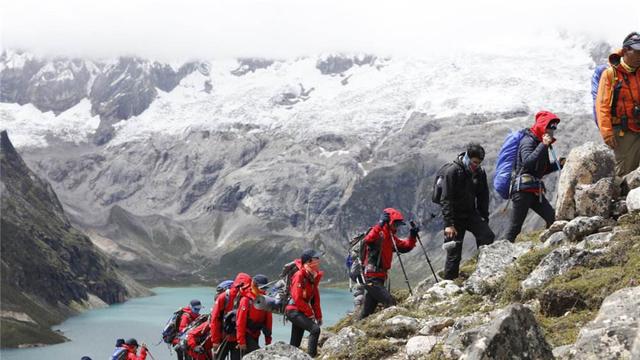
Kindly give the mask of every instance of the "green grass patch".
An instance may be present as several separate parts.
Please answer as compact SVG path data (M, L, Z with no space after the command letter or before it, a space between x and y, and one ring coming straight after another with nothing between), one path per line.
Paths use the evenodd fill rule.
M387 340L363 338L358 340L352 349L349 349L331 358L338 360L365 360L380 359L391 355L395 353L399 350L398 346L392 344Z
M466 261L460 266L459 271L459 277L454 280L455 284L462 287L463 283L476 271L478 260L478 253L471 258Z
M521 288L520 283L527 278L530 273L537 267L544 257L548 255L552 250L551 248L535 249L529 251L516 260L515 264L507 269L506 274L502 282L498 283L494 291L493 295L502 307L514 302L522 302L534 297L535 293L531 291L524 294Z
M577 312L572 312L565 316L559 317L546 317L539 313L535 315L539 324L545 333L545 336L548 342L554 347L572 344L576 341L580 328L595 318L597 311L591 310L585 310Z

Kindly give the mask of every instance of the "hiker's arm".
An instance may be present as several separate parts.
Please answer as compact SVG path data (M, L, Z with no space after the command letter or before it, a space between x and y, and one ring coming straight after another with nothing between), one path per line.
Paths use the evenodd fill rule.
M455 226L454 225L455 214L453 206L454 198L455 181L456 169L452 165L449 170L447 170L443 178L444 183L441 203L442 207L442 213L445 227Z
M240 345L246 345L246 330L247 320L249 311L249 299L243 296L238 305L237 313L236 318L236 333L237 343Z
M477 196L477 209L481 217L488 220L489 216L489 203L490 199L489 194L489 189L487 181L486 173L482 172L480 181L481 181L480 191Z
M528 173L533 174L535 171L536 164L545 151L548 151L548 147L542 142L536 145L535 141L529 140L526 136L521 142L519 148L520 156L522 160L522 165L524 169L523 173Z
M217 297L211 314L210 325L210 332L213 344L220 344L222 340L222 327L221 318L223 310L224 304L224 298L225 294L224 292Z
M178 328L178 332L181 333L182 333L189 323L190 317L187 313L183 313L181 316L180 322Z
M265 324L263 328L262 327L262 331L265 336L265 345L267 345L271 344L272 340L272 313L267 311L266 313Z
M395 236L393 236L395 240L397 248L399 253L406 253L410 251L415 247L416 243L416 237L411 235L406 239L401 239Z
M313 309L314 315L317 321L322 321L322 315L320 297L319 288L318 284L315 284L314 287L313 305Z
M614 137L614 133L612 123L611 107L612 103L613 91L612 80L613 70L610 68L603 73L599 83L597 96L596 99L596 115L600 132L602 137L606 142L609 138Z
M292 279L291 288L291 297L299 311L308 317L313 317L313 311L309 304L304 300L303 295L303 288L302 290L303 282L303 277L305 276L302 271L297 271L294 275Z

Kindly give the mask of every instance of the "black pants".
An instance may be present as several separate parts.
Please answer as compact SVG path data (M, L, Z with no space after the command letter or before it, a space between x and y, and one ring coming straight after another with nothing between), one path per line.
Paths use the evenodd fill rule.
M252 337L251 335L247 334L246 337L246 343L247 349L244 354L247 354L256 350L260 349L259 344L259 339L257 338Z
M458 219L454 220L454 226L457 232L457 237L454 239L445 239L445 242L456 241L456 246L453 248L447 251L444 273L444 279L448 280L452 280L458 277L459 273L459 265L461 261L463 245L463 241L466 231L470 231L475 237L477 247L494 243L495 235L489 226L487 222L483 221L479 215L475 214L466 219Z
M317 348L319 337L321 330L320 326L313 320L312 320L299 311L292 310L286 313L287 318L292 324L290 344L296 347L300 346L305 330L310 332L308 342L308 353L311 357L315 357L317 354Z
M229 342L225 341L221 346L215 356L215 360L219 360L226 359L229 355L231 360L240 360L243 354L241 352L237 347L237 342Z
M359 319L363 319L374 313L379 303L382 303L385 307L389 307L395 305L395 301L389 292L384 286L384 280L376 278L374 279L368 279L365 288L365 293L364 302L361 308L362 309L359 315Z
M506 235L506 239L513 243L520 232L521 232L522 226L525 220L529 209L531 209L544 219L547 228L552 225L555 220L555 212L544 195L540 196L534 193L521 191L515 193L511 196L512 208L509 228Z
M185 360L185 354L182 350L178 349L176 349L177 360Z

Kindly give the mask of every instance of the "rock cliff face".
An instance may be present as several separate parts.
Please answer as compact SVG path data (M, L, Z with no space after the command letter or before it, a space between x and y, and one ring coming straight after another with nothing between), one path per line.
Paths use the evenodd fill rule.
M131 296L140 295L139 288L124 276L118 273L110 260L94 248L90 240L71 225L52 187L33 173L26 165L11 143L5 130L0 135L0 162L2 205L1 214L1 248L2 344L10 347L33 343L51 343L65 340L62 336L49 330L50 326L61 321L66 317L88 307L121 302Z

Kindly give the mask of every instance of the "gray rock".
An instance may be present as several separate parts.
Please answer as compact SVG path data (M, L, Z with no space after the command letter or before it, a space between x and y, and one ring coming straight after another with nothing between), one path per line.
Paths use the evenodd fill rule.
M560 346L553 349L553 354L556 359L565 360L563 359L568 359L570 355L570 351L572 350L572 345L563 345L565 346Z
M640 287L622 289L608 296L604 301L596 318L581 329L572 352L573 358L578 359L630 359L632 348L640 330Z
M420 322L415 318L401 315L397 315L392 318L385 321L384 323L387 336L398 337L405 337L409 334L413 334L417 332L420 327Z
M557 193L556 212L556 219L567 220L574 218L576 215L576 203L574 198L577 184L594 184L604 178L613 177L615 163L612 151L603 144L597 144L592 142L588 142L571 150L560 176Z
M433 318L428 320L422 327L419 332L420 335L435 335L439 334L442 330L455 324L455 320L452 318L442 317Z
M627 196L626 200L626 204L629 212L636 212L640 211L640 188L636 188L632 190L631 190Z
M245 356L243 359L248 360L285 360L289 359L294 360L303 360L312 359L310 356L298 348L280 341L273 344L269 345L262 349L257 350Z
M564 227L563 231L569 240L575 242L581 240L585 236L592 234L598 230L598 229L606 224L605 219L599 216L589 217L580 216L572 220Z
M598 232L600 233L593 234L586 237L579 243L575 246L579 249L598 248L602 247L608 244L613 236L613 232Z
M640 167L635 170L631 172L623 177L621 186L623 189L623 193L630 191L631 190L640 187Z
M564 233L565 232L559 231L561 232L557 232L552 235L544 242L543 247L548 247L555 246L568 242L568 239Z
M406 352L409 360L414 360L421 359L427 356L431 351L436 344L437 344L438 338L434 336L416 336L409 339L406 345Z
M558 220L560 221L555 221L549 228L544 231L543 232L539 237L540 242L544 243L548 239L553 235L559 232L561 232L568 223L568 221L562 220Z
M521 304L515 304L508 307L498 314L495 319L485 326L477 333L476 338L463 355L464 359L469 360L508 359L554 359L552 351L536 321L533 312Z
M423 298L430 297L428 298L439 300L444 300L460 294L462 293L462 289L451 280L443 280L435 284L424 293Z
M571 246L564 246L554 250L542 259L540 263L525 280L521 284L523 290L527 290L537 288L545 284L555 276L563 274L575 266L583 264L591 258L597 253L586 250L581 250Z
M366 336L365 332L353 327L347 327L340 330L338 334L326 340L322 347L322 352L323 358L330 358L338 354L342 354L346 352L351 353L351 351L355 350L355 345L358 340Z
M640 331L638 331L635 339L633 347L631 353L631 358L635 360L640 359Z
M254 72L260 69L265 69L272 65L274 62L273 60L260 58L241 58L237 60L238 62L238 68L231 71L231 74L238 76L242 76L247 74L250 72Z
M629 212L626 204L626 200L619 200L614 202L612 206L611 215L614 217L619 217Z
M381 322L386 319L393 317L393 315L397 314L397 313L406 311L408 310L404 307L398 306L391 306L380 311L378 314L374 315L375 316L373 320L375 322Z
M523 254L527 252L532 246L531 242L517 243L513 244L505 240L501 240L493 243L493 244L480 247L477 267L473 274L465 281L464 286L468 290L478 294L483 294L498 284L505 275L507 267Z
M613 178L604 178L599 180L594 184L580 184L576 185L574 199L575 199L576 215L581 216L601 216L605 218L609 217L611 210L611 204L613 199L617 197L615 183Z

